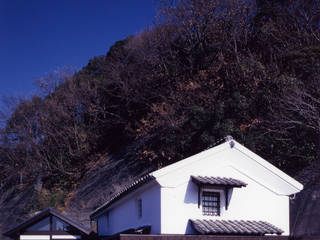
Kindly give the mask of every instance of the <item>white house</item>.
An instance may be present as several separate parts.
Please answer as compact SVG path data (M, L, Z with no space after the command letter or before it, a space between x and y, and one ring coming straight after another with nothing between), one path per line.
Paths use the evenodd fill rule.
M303 190L303 185L228 136L224 143L146 175L126 188L92 213L91 220L97 221L98 235L103 236L124 232L128 233L141 232L148 232L152 234L217 234L244 235L289 234L289 197Z

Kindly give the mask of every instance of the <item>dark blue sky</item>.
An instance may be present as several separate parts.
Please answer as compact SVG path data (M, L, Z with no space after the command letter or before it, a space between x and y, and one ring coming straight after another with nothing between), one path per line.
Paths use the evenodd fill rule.
M65 66L81 67L87 64L88 60L94 56L105 54L114 42L141 31L146 27L152 24L156 10L157 2L153 0L0 0L0 95L24 95L28 96L32 93L34 88L33 81L49 72Z

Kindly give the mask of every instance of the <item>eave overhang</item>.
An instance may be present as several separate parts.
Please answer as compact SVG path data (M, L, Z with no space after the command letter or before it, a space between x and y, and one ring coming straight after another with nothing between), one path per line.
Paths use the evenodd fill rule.
M227 211L229 204L229 190L233 188L238 188L245 187L248 185L244 182L236 179L224 177L217 177L197 176L191 176L192 182L194 182L198 187L198 208L200 208L200 195L201 189L208 188L212 188L217 187L215 188L223 189L225 193L225 202L226 204L225 207Z

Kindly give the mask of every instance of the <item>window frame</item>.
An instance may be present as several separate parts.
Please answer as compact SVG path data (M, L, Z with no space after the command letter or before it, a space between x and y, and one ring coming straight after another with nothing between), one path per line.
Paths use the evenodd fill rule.
M222 208L222 200L221 198L223 194L221 193L223 192L217 189L204 188L202 189L201 190L201 201L200 199L201 205L201 212L203 216L214 216L218 217L221 216ZM204 193L212 193L216 195L218 199L217 201L216 214L213 213L213 211L211 215L209 212L207 212L205 214L204 209L204 203L203 205L204 197ZM206 207L208 207L207 205Z
M141 217L142 219L143 213L143 205L142 198L138 198L137 201L137 210L139 220Z

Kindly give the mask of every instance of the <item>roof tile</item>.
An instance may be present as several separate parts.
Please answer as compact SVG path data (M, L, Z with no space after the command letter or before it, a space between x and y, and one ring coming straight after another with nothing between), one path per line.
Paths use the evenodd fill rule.
M222 234L237 235L256 235L275 234L279 235L283 233L281 229L267 222L263 221L248 221L240 220L242 221L234 220L200 220L190 220L193 227L198 233L206 235Z
M93 218L102 211L107 208L112 204L127 194L133 191L144 184L149 182L154 179L156 179L150 174L146 174L132 183L132 184L125 187L119 192L111 197L108 201L101 206L96 209L90 216L91 220Z
M248 185L244 182L243 181L231 178L223 177L217 177L199 176L191 176L193 182L200 185L210 185L221 186L240 187L244 187Z

